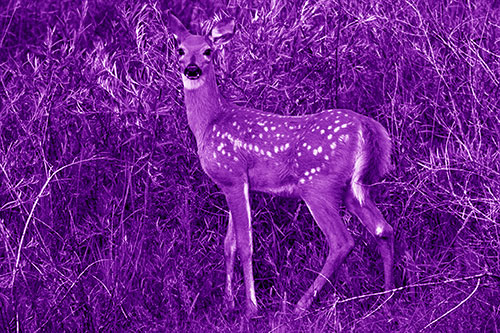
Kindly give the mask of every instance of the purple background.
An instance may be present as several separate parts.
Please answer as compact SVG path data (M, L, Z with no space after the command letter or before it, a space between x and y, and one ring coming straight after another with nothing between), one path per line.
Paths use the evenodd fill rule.
M13 0L0 2L0 331L196 331L298 331L460 331L498 331L500 306L500 121L499 117L500 43L500 3L496 1L453 2L449 1L215 1L116 1ZM302 202L259 194L252 195L254 227L254 265L260 317L249 322L242 320L244 288L238 262L235 279L236 311L225 314L223 303L224 269L223 242L227 219L225 198L200 168L193 135L188 130L173 43L164 22L169 8L193 31L207 31L214 16L236 18L237 33L216 60L221 93L236 103L278 114L302 115L330 108L348 108L379 120L393 138L393 170L378 189L377 205L395 230L395 278L398 289L389 300L373 294L383 289L382 265L374 240L356 220L346 213L343 219L357 242L354 250L302 319L291 315L293 306L321 269L327 250L326 241Z

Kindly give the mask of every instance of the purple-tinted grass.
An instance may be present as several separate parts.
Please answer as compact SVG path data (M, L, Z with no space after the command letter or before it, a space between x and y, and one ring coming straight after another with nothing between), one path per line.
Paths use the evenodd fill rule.
M156 2L121 1L9 0L0 3L0 331L240 331L420 331L500 331L500 152L500 43L500 4L496 1L458 2L412 1L266 1L258 2L191 1ZM379 120L389 132L393 142L393 169L376 188L378 206L395 230L395 273L397 289L388 301L377 293L383 288L383 273L375 242L355 218L345 213L344 219L356 242L354 251L313 304L308 315L298 319L291 314L294 305L321 268L328 250L324 238L302 202L259 194L252 195L255 279L261 317L247 322L241 319L244 313L242 273L238 266L235 282L237 309L226 314L223 302L224 278L223 242L228 212L224 197L200 168L194 139L187 126L180 80L175 62L174 45L163 20L169 8L195 31L207 31L214 17L234 16L238 23L235 38L218 54L217 69L222 94L235 103L279 114L302 115L330 108L348 108Z

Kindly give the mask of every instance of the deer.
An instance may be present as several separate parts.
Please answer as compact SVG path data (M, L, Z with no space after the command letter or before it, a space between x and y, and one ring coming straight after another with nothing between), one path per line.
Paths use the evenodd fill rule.
M275 114L233 104L222 97L217 85L213 59L214 53L235 36L235 21L231 18L219 20L206 35L191 34L174 14L168 14L167 28L174 36L183 88L188 124L196 140L198 157L203 170L220 189L225 196L229 210L227 233L224 240L224 255L226 267L225 300L227 308L234 309L235 305L233 286L235 256L238 251L244 279L246 316L253 317L259 315L255 291L252 260L253 253L251 212L249 191L263 192L275 195L297 198L304 201L311 215L325 236L329 248L325 263L315 280L296 304L294 312L299 315L304 314L316 296L354 247L354 240L339 215L342 203L360 221L375 238L383 262L385 289L393 289L393 228L386 221L372 199L369 190L390 170L391 141L385 128L376 120L347 109L332 109L309 115L289 116Z

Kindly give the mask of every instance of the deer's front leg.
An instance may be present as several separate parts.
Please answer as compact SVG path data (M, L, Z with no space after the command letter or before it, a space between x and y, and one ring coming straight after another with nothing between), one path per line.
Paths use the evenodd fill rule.
M225 299L226 307L230 310L234 309L234 296L232 287L232 283L234 270L234 263L236 248L236 238L235 234L234 225L231 212L229 212L229 220L228 225L227 232L224 243L224 248L226 267L226 282Z
M252 256L253 252L252 241L251 216L249 197L249 192L248 183L244 183L235 185L224 189L227 201L230 211L236 239L237 248L243 268L246 294L246 312L249 317L256 315L257 311L257 304L255 294L252 263Z

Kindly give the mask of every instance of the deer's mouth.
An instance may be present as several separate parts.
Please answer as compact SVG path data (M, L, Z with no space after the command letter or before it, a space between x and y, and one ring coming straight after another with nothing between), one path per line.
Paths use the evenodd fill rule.
M195 80L199 78L202 74L202 71L200 67L194 64L191 64L187 66L184 71L184 74L187 78L191 80Z

